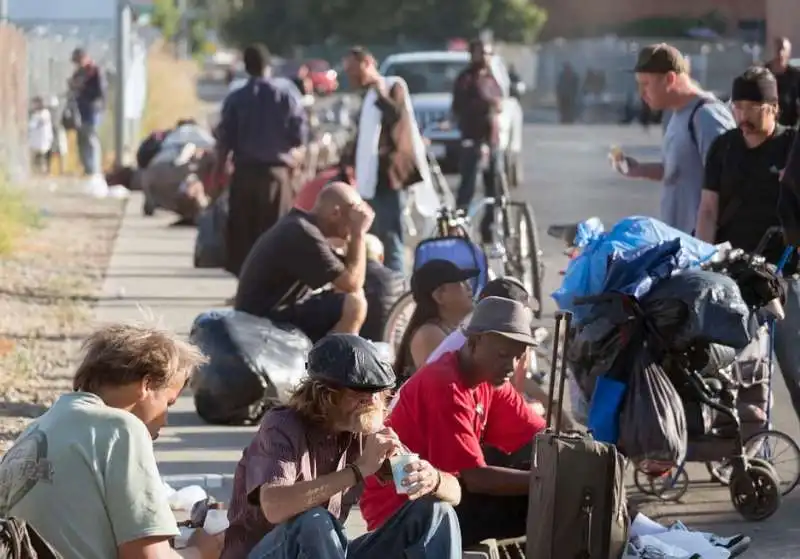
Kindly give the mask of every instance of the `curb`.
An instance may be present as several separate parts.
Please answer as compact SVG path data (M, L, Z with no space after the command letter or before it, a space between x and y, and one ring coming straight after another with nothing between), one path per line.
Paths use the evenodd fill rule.
M233 481L234 474L178 474L162 476L162 481L173 489L178 490L182 488L194 485L200 486L204 489L217 489L222 488L225 483Z

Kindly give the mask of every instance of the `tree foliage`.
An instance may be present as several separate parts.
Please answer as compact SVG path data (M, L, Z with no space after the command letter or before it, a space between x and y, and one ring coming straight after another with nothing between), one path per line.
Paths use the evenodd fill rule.
M173 38L178 31L180 26L181 16L180 12L176 4L175 0L153 0L153 6L152 17L151 21L154 26L160 29L165 38L169 39Z
M391 44L399 40L427 42L441 42L455 37L472 38L485 29L491 29L496 39L515 42L530 42L536 38L546 19L545 11L528 0L403 0L399 2L368 0L250 0L245 2L224 21L222 31L227 40L239 46L256 41L264 43L275 52L290 54L293 47L325 43Z

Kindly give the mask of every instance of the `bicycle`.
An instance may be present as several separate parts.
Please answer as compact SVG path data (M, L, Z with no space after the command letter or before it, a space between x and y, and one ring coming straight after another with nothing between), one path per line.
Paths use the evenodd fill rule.
M490 278L502 275L515 277L521 280L538 304L534 312L536 318L541 318L543 302L541 282L543 271L534 214L529 204L510 200L508 182L503 171L499 172L501 193L499 197L487 197L473 203L468 211L451 209L456 205L452 192L435 158L429 153L429 163L435 188L444 202L437 212L435 227L430 236L419 243L415 256L415 267L422 264L419 257L420 247L434 239L448 240L463 239L463 246L468 246L461 258L475 258L474 266L482 270L482 274L472 287L476 295ZM405 292L394 304L384 325L383 340L396 350L415 307L412 292ZM494 267L490 266L485 249L472 242L470 234L474 220L478 213L487 209L495 212L495 223L501 224L492 231L497 235L491 244L495 247L502 247L502 251L492 252ZM441 250L442 258L449 258L453 255L447 250ZM467 249L473 254L466 254Z

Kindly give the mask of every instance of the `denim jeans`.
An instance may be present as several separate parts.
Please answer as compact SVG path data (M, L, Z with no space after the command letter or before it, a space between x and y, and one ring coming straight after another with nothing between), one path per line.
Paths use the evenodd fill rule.
M405 270L405 257L403 215L406 199L405 191L399 190L394 190L379 184L374 198L368 201L375 213L374 221L370 232L376 236L384 245L384 265L391 270L403 274Z
M774 347L776 360L785 381L796 414L800 420L800 279L793 278L787 281L786 289L785 318L775 323L775 332Z
M453 507L429 497L414 501L409 501L379 529L349 542L340 524L326 509L316 507L276 527L264 537L248 555L248 559L455 559L462 558L462 545L458 523Z
M470 145L463 145L461 150L459 170L461 179L456 198L458 208L468 210L474 198L479 174L482 174L485 197L492 197L497 196L496 177L503 160L501 150L492 147L489 156L489 160L485 169L481 170L482 151L480 142ZM488 207L481 223L480 229L483 242L488 242L492 239L491 230L494 219L494 213Z
M101 172L101 148L99 138L97 132L97 124L90 121L88 122L83 122L77 133L78 150L81 163L85 173L90 176Z

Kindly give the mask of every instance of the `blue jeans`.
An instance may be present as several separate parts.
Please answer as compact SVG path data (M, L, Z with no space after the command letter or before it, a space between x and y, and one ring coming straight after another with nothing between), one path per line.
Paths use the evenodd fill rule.
M90 176L101 172L101 147L97 131L97 123L90 121L84 121L77 133L77 139L79 155L80 160L85 173Z
M455 559L462 558L462 547L459 526L454 509L448 504L426 497L406 504L379 529L348 542L341 525L325 508L316 507L276 527L265 536L248 555L248 559Z
M384 265L391 270L403 274L405 269L405 257L403 215L406 198L405 192L401 190L395 190L379 185L374 198L368 201L375 213L375 218L370 232L376 236L382 243L384 248Z
M800 285L800 279L788 279L786 289L785 318L775 323L775 332L774 347L776 359L786 384L795 412L800 420Z
M460 183L457 194L456 201L458 208L468 210L473 200L477 185L478 175L482 173L484 192L485 197L493 197L497 195L496 178L502 162L502 151L495 148L491 149L488 162L485 169L481 170L481 143L477 142L470 146L462 146L460 156ZM480 229L483 243L488 242L492 239L491 230L494 219L494 214L491 208L487 208L481 223Z

